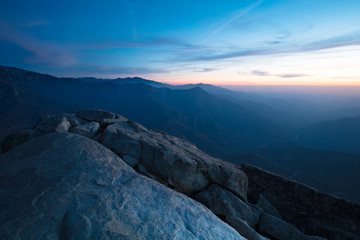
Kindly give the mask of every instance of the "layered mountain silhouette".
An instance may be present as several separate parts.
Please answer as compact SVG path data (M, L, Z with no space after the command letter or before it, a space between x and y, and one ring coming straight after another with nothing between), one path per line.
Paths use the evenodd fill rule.
M301 129L297 131L294 141L314 148L327 149L347 152L356 154L360 154L360 116L355 117L346 117L335 120L318 122L307 127Z
M0 78L18 91L24 91L53 101L53 111L60 112L64 109L57 106L69 105L69 111L83 107L93 107L105 109L120 113L148 127L166 131L174 135L194 142L201 148L215 155L221 155L225 152L236 152L250 149L268 143L281 136L283 130L280 124L262 115L260 111L254 111L251 106L241 105L216 96L207 92L198 86L184 89L173 89L162 87L154 87L154 82L136 78L130 78L122 79L85 82L80 79L64 78L59 78L13 68L1 67L0 72ZM44 100L44 106L36 104L33 99L24 99L28 104L32 104L34 110L44 108L49 101ZM12 103L4 103L9 105Z
M238 164L249 163L291 178L330 193L354 201L359 201L359 194L351 189L357 189L359 181L353 173L359 169L358 162L359 156L345 153L357 153L360 145L358 117L315 123L304 128L303 124L311 118L305 113L311 102L303 104L280 98L272 98L250 93L233 91L206 84L195 84L174 86L140 78L99 79L95 78L60 78L10 67L0 67L0 105L2 110L0 114L0 139L2 139L14 129L30 126L40 117L61 112L73 112L82 108L101 108L121 114L150 128L160 130L195 143L200 149L219 157L229 156L225 159ZM277 147L277 143L286 141L307 146ZM309 112L316 112L317 107ZM314 149L320 147L323 151Z

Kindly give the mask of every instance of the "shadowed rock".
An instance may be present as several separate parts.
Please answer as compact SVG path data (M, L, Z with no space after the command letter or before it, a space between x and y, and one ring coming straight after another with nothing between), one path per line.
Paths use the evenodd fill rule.
M256 206L257 206L263 210L265 212L276 217L281 219L281 215L280 214L274 206L261 194L259 194L259 198L257 202L256 201Z
M226 219L227 223L231 226L236 230L244 237L248 240L267 240L269 239L263 236L262 236L258 233L252 228L243 220L240 219L236 217L231 216L227 216Z
M0 235L2 239L152 239L244 239L233 229L200 204L193 200L137 173L116 155L105 147L89 139L69 133L51 133L36 138L25 143L2 155L0 161L0 200L1 204L0 227Z
M260 220L258 226L259 232L265 234L268 236L277 240L287 240L291 239L300 240L325 240L324 238L313 236L307 236L290 224L283 221L269 214L265 213L261 215Z
M236 217L246 222L250 227L254 228L258 221L259 217L260 211L250 207L245 203L229 191L219 186L214 184L194 196L194 199L202 203L217 215L227 217L225 218L232 217Z
M242 169L247 175L249 179L249 201L256 203L259 199L261 193L279 212L283 220L292 224L305 233L309 235L313 235L325 237L332 240L355 240L359 239L360 233L360 205L356 203L350 202L319 191L304 185L250 165L242 165Z

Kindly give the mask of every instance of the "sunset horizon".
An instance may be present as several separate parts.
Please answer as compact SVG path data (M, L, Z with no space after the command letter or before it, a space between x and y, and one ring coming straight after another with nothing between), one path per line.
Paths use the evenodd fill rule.
M200 82L217 85L297 85L320 86L360 86L360 18L358 14L360 3L354 0L345 3L324 1L305 1L248 0L244 1L229 1L224 4L216 1L172 3L165 1L159 1L155 4L139 1L109 1L100 5L93 1L86 2L86 11L84 11L82 2L64 2L60 5L50 2L45 3L14 1L0 9L0 48L3 53L0 57L0 65L11 66L62 77L82 77L86 76L104 78L132 77L137 76L171 84L192 84Z

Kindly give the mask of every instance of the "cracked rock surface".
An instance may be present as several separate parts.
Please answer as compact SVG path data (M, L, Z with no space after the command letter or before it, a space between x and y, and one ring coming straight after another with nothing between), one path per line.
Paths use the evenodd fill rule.
M118 156L97 142L84 137L68 133L51 133L36 138L25 143L2 155L0 161L0 200L1 204L0 225L0 239L7 239L240 239L244 239L234 230L202 205L182 194L168 188L152 180L137 173Z

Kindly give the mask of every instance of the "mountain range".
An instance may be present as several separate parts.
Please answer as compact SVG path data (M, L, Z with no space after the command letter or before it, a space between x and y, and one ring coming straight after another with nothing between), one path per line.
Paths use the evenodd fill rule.
M293 97L269 96L246 92L233 91L208 84L194 84L175 86L139 78L100 79L94 78L61 78L10 67L0 67L0 140L15 129L29 126L40 117L63 112L74 112L82 108L99 108L118 113L147 127L160 130L194 143L201 149L211 154L239 164L250 163L336 195L354 201L360 201L359 196L353 189L358 189L359 181L353 173L360 171L358 162L360 145L357 108L338 107L332 111L326 110L327 114L315 116L325 105L312 103L311 99L300 100ZM329 120L316 121L329 116Z

